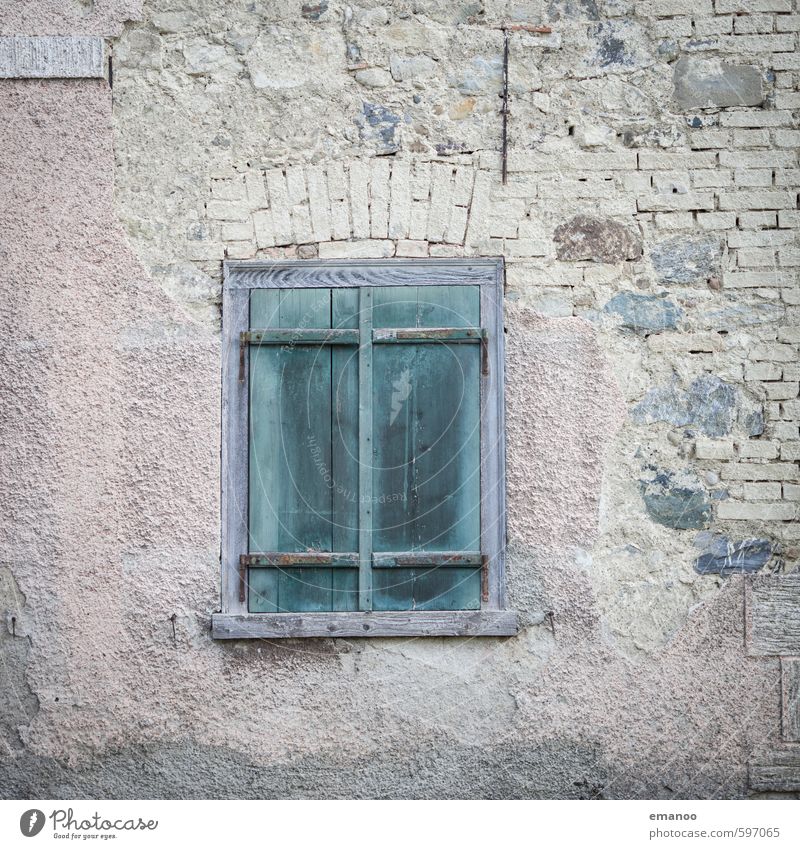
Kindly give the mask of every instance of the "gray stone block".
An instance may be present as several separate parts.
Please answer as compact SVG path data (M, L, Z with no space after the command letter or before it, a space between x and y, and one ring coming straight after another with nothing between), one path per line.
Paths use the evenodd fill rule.
M558 226L553 234L557 247L558 260L590 260L600 262L616 262L624 260L638 259L642 253L641 237L639 233L612 219L602 218L584 215L578 215Z
M674 99L681 108L686 109L759 105L763 100L760 72L758 68L748 65L732 65L716 59L705 59L690 57L682 57L674 66Z
M698 238L680 236L663 241L653 247L650 254L651 263L659 279L666 283L678 283L682 284L705 283L709 277L719 273L722 254L722 244L719 237L711 235Z
M702 550L695 563L695 570L700 574L718 574L724 577L734 574L755 572L762 568L772 557L774 545L770 540L762 538L751 538L738 541L731 540L724 536L702 532L695 541L695 546Z
M674 381L668 385L651 388L642 400L632 409L631 418L635 423L645 424L661 421L680 427L691 426L710 438L718 438L730 434L736 425L750 435L755 436L763 432L764 422L760 406L742 396L736 387L722 380L717 375L700 375L685 388Z
M663 295L648 295L629 292L620 292L610 299L603 308L603 312L619 316L621 320L620 326L641 335L676 329L678 320L682 317L683 311Z
M667 527L678 529L700 529L708 526L712 517L712 505L705 490L697 477L688 471L678 473L657 470L650 480L640 480L640 489L647 512L653 520Z
M0 78L104 78L104 42L100 37L77 36L52 36L42 37L9 36L0 38Z

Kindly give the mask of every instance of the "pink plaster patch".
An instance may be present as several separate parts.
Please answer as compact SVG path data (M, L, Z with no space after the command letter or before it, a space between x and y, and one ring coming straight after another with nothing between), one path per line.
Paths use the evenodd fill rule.
M510 537L538 549L561 550L568 546L589 544L596 536L603 462L606 449L625 419L624 401L589 323L579 318L551 319L512 305L507 308L506 365L507 373L506 406L507 415L508 515Z

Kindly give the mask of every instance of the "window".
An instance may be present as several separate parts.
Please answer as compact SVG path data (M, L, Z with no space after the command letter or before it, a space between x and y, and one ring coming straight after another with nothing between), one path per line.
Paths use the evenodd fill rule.
M213 633L217 638L330 636L503 635L516 633L516 615L504 609L504 502L502 264L501 260L226 262L223 301L223 473L222 612L213 616Z

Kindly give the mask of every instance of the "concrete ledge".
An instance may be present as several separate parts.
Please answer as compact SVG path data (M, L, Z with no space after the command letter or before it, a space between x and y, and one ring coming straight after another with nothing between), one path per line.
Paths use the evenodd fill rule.
M221 614L212 615L212 636L217 639L322 637L386 637L463 636L477 637L490 636L514 636L518 631L516 612L503 610L481 611L426 611L311 613Z
M48 36L44 37L8 36L0 38L0 78L13 79L54 78L104 78L104 43L102 38L86 36Z

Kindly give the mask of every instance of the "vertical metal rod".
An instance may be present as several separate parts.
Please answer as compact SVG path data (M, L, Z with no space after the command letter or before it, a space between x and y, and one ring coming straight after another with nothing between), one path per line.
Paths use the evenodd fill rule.
M358 609L362 611L372 610L372 551L373 501L372 494L373 442L372 387L373 383L372 366L372 287L363 287L360 291L359 318L360 343L358 364L359 370L359 586Z
M507 134L508 112L508 79L509 57L509 36L508 31L504 28L504 48L503 71L503 102L502 113L503 117L502 128L502 182L505 186L507 182Z

